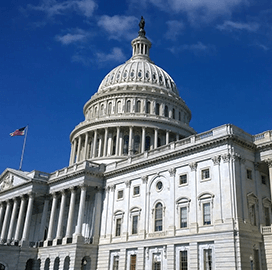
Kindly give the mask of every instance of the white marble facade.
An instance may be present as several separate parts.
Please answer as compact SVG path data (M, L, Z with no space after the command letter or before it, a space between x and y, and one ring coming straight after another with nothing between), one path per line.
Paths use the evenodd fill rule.
M250 269L259 270L272 269L271 194L272 166L272 130L251 136L234 125L223 125L198 135L190 126L191 112L179 94L173 79L162 69L156 66L149 58L151 43L140 30L137 38L132 41L133 55L130 60L114 69L104 78L97 92L84 106L85 120L71 132L71 152L69 166L52 173L45 173L37 171L27 172L7 168L0 176L0 270L30 269L55 270L60 269L127 270L177 270Z

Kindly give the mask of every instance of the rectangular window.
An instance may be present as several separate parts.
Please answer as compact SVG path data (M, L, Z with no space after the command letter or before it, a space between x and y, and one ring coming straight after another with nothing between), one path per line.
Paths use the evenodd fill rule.
M121 218L117 218L116 221L116 234L114 235L119 236L121 235Z
M135 186L133 189L133 193L134 197L135 195L139 195L140 193L140 186Z
M117 199L122 199L123 197L123 190L119 190L117 194Z
M204 252L204 270L212 270L212 249L205 249L203 250Z
M118 270L119 268L119 256L114 256L113 261L113 270Z
M182 174L184 175L180 175L180 185L187 184L187 174Z
M256 226L256 215L255 208L255 204L254 204L250 206L249 209L249 215L250 221L252 225Z
M182 228L186 228L187 226L187 207L181 207L180 210L180 227Z
M247 179L253 180L252 179L252 171L248 169L247 170Z
M204 203L203 206L203 225L210 225L211 223L210 205L210 203Z
M138 216L136 215L132 217L132 234L137 234L138 232Z
M131 255L130 258L130 270L136 270L136 255Z
M266 185L266 176L265 175L261 175L261 178L262 184Z
M210 177L210 173L209 169L205 169L201 171L201 179L203 180L211 178Z
M254 250L254 267L255 265L254 269L257 270L261 269L260 268L259 265L260 267L259 258L259 251L258 250Z
M161 262L153 262L152 270L161 270Z
M180 270L188 270L188 261L187 252L186 250L184 251L180 251Z
M266 207L264 208L265 218L265 226L270 226L271 225L270 218L270 211L268 207Z

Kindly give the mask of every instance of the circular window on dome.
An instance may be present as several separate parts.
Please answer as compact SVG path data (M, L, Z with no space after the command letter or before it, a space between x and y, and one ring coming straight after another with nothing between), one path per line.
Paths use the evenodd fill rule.
M114 77L114 72L111 77L111 81L112 81Z
M127 71L125 71L123 75L124 78L128 77L127 76Z
M120 77L120 73L118 73L117 78L118 80Z
M138 75L141 79L142 75L142 73L141 69L138 73Z
M134 77L134 71L132 71L130 75L132 77Z
M146 72L146 78L149 78L149 72Z
M163 185L161 181L159 181L158 183L157 181L156 187L157 191L161 191L163 187Z
M153 80L156 80L156 75L157 74L153 73Z

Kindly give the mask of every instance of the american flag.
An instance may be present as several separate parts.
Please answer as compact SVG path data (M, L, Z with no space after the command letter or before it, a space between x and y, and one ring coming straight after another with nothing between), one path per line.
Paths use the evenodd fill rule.
M10 136L13 136L11 137L16 136L23 136L25 133L25 128L27 127L23 127L23 128L18 129L11 133L10 132Z

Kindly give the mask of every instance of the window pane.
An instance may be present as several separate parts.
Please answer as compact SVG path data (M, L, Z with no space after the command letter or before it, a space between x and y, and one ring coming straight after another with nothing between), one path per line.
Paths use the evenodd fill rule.
M162 231L162 204L160 203L158 203L155 208L155 231Z
M114 256L113 266L113 270L118 270L119 266L119 256Z
M184 207L180 208L180 223L181 221L180 227L183 228L187 227L187 207Z
M138 232L138 216L133 216L132 225L132 234L137 234Z
M188 183L187 182L187 174L183 174L185 175L180 175L180 185Z
M180 270L188 270L188 264L187 255L187 251L180 251Z
M116 220L116 236L120 236L121 234L121 219L120 218Z
M210 225L211 223L210 208L210 203L207 203L203 204L203 224L206 225Z
M212 249L204 249L204 270L212 270Z
M136 270L136 255L131 255L130 260L130 270Z

